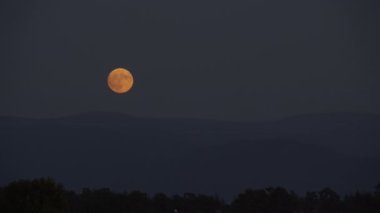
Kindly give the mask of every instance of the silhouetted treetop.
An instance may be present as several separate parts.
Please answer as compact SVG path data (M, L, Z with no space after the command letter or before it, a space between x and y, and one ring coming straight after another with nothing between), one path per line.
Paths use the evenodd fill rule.
M343 199L333 190L329 188L325 188L317 192L308 192L303 196L298 196L297 194L282 187L271 187L263 189L248 189L239 194L229 205L217 197L200 194L188 193L181 195L177 195L169 196L163 193L158 193L151 197L146 193L139 191L135 191L119 193L113 192L109 188L93 189L85 188L79 193L72 191L67 191L60 185L56 183L50 178L39 178L32 180L25 180L15 181L0 189L0 213L7 213L83 213L195 213L310 213L380 213L380 199L379 188L380 184L376 186L373 192L358 192L344 196Z

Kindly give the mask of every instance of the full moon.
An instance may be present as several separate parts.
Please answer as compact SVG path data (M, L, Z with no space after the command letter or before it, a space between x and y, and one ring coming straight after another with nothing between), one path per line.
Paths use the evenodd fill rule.
M109 73L108 78L108 85L111 90L116 93L120 94L128 92L132 87L134 82L133 76L132 76L131 72L126 69L122 68L116 68Z

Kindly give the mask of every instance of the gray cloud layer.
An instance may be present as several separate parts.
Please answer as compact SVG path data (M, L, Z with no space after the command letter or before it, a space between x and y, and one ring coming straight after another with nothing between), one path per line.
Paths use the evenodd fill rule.
M380 3L374 0L356 1L331 0L313 1L298 0L282 1L278 0L234 1L187 1L183 2L171 0L159 1L150 0L138 1L103 0L91 1L47 1L6 0L1 5L1 23L3 31L0 37L0 113L5 114L40 117L53 116L95 110L115 110L135 115L152 116L202 117L222 119L243 120L267 119L309 112L348 111L359 111L380 112L379 59L379 15ZM134 72L136 83L132 92L123 96L113 94L106 88L106 76L111 69L121 66L128 68Z

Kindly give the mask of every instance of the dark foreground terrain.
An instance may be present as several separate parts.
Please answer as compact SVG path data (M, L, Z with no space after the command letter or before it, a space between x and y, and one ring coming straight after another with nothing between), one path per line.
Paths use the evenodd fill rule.
M70 189L80 191L82 187L95 188L106 186L115 191L127 189L143 191L152 194L159 192L178 194L190 191L199 194L217 194L230 201L243 188L262 188L279 185L303 194L308 190L319 190L326 186L333 188L340 194L345 194L355 191L370 191L380 179L380 116L376 114L344 113L320 114L311 114L270 122L232 122L184 119L160 119L133 117L124 114L97 112L64 117L55 119L27 119L12 117L0 117L0 185L4 185L14 180L29 179L36 177L52 177Z
M372 192L357 192L346 195L342 197L333 190L329 188L325 188L315 192L308 192L304 195L299 195L282 187L271 187L263 189L247 189L236 196L232 201L227 203L218 197L200 194L188 193L181 195L167 195L162 193L158 193L152 196L140 191L135 191L119 193L113 192L109 188L95 189L84 188L80 193L66 190L60 185L50 178L38 178L40 179L14 181L4 187L0 188L0 212L7 213L53 213L58 212L63 213L67 212L80 213L120 213L124 212L129 213L228 213L294 213L298 212L311 213L375 213L380 212L380 184L377 185Z

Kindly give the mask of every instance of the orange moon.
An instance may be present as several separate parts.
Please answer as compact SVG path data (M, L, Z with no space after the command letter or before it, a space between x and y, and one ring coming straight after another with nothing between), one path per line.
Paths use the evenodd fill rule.
M133 76L132 76L131 72L126 69L122 68L116 68L109 73L108 78L108 85L111 90L116 93L121 94L128 92L132 87L134 82Z

